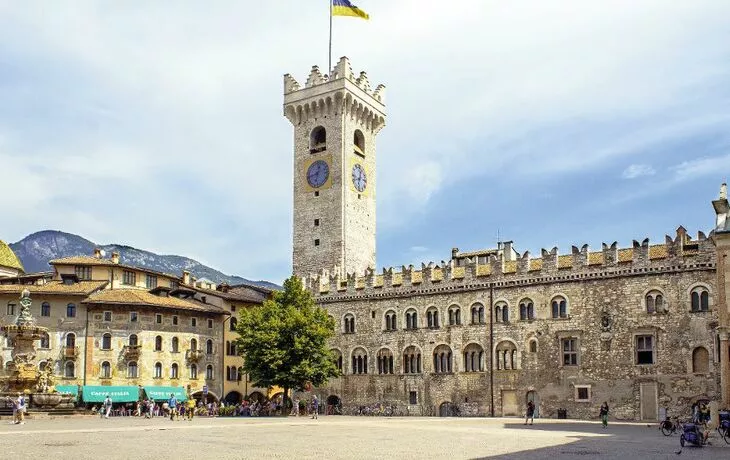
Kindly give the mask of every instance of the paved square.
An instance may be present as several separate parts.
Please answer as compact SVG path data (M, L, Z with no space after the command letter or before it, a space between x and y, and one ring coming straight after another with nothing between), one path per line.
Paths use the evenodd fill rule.
M105 420L94 417L80 417L28 421L27 425L10 425L5 419L0 427L3 458L104 459L155 459L166 458L181 459L210 458L233 459L245 458L310 459L384 459L388 458L441 459L511 458L521 459L570 458L629 458L650 459L677 458L675 452L680 449L678 435L664 438L655 425L612 423L606 431L597 423L548 420L538 420L534 426L524 426L519 419L338 417L332 416L313 420L306 418L198 418L192 422L122 417ZM730 459L730 448L715 432L711 446L703 448L684 448L680 458Z

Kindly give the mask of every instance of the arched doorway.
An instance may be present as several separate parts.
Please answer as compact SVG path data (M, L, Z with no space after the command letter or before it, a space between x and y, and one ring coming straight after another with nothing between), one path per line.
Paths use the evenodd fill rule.
M243 398L241 393L237 391L231 391L225 396L224 401L227 405L234 405L238 404L242 401L242 397Z
M457 410L456 406L452 403L447 401L442 403L439 407L439 417L450 417L457 416Z
M247 400L252 403L255 401L257 401L261 403L265 401L265 396L261 393L257 391L254 391L248 395Z
M341 398L335 395L331 395L326 398L327 414L330 415L342 415L341 406Z
M205 404L215 402L219 402L219 397L215 394L214 393L209 391L206 398L204 400L202 391L197 391L191 394L191 396L198 401L203 401Z
M534 416L535 418L539 418L539 411L540 403L539 396L537 392L532 390L527 392L526 397L526 403L532 401L534 405Z

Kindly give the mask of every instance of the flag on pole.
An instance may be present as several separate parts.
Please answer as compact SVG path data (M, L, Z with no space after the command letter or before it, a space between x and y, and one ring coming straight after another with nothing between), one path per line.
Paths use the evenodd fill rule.
M369 15L354 5L348 0L332 0L332 15L337 16L352 16L361 18L365 19L369 19Z

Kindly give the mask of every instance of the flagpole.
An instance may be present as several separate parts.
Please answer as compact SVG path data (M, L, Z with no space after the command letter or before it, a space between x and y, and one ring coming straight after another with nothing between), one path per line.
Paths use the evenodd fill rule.
M333 17L332 12L333 6L333 0L328 0L329 4L329 51L328 68L327 72L328 80L331 76L332 66L331 61L332 63L332 25Z

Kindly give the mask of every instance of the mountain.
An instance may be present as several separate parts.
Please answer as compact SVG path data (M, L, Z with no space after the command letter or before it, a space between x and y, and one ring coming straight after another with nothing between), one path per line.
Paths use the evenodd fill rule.
M188 270L196 279L206 278L217 283L226 282L231 285L245 283L276 289L281 287L267 281L254 281L233 275L228 275L187 257L175 255L162 255L128 246L116 244L100 245L74 234L51 230L44 230L30 235L15 243L9 245L24 265L26 273L50 271L49 261L54 259L79 255L92 255L96 247L100 248L108 255L115 251L120 253L120 262L129 265L181 276L183 270Z

